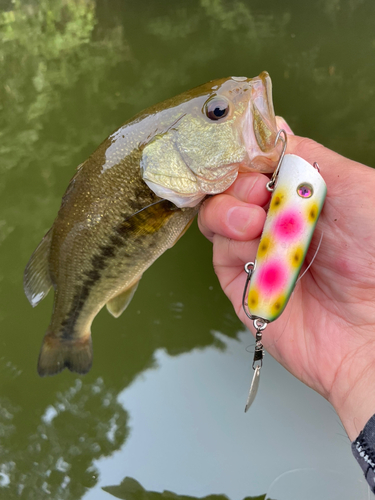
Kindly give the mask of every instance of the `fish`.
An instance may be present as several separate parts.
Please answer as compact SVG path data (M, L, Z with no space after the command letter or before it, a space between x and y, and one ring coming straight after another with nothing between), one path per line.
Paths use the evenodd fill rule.
M65 368L83 375L91 369L93 356L90 324L104 305L115 318L119 317L129 304L146 269L164 252L175 244L191 224L203 200L208 196L223 192L235 181L239 171L272 172L276 166L278 153L275 143L277 129L272 100L272 84L268 73L264 72L255 78L233 77L214 80L142 111L109 136L86 161L79 165L65 192L55 221L30 258L24 273L24 291L33 308L54 288L54 301L52 317L44 337L39 356L37 369L40 376L55 375Z

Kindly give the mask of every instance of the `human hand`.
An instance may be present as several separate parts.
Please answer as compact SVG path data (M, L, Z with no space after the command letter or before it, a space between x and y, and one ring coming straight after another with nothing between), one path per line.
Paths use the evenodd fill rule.
M375 411L375 300L375 170L345 158L309 139L294 136L285 122L279 118L279 126L288 132L288 152L300 156L310 163L317 162L327 186L327 197L304 264L311 262L323 232L322 244L311 266L297 285L288 305L279 319L269 325L263 335L264 348L292 374L326 398L335 408L351 440L355 438ZM213 264L222 288L231 301L240 320L249 328L253 325L242 310L242 296L246 277L244 263L254 261L266 215L263 207L268 203L270 195L265 186L269 179L264 175L257 173L242 173L228 190L205 201L200 211L198 220L201 231L213 244Z

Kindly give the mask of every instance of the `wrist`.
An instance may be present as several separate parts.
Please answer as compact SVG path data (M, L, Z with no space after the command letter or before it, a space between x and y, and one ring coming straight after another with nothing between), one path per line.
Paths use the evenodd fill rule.
M361 354L358 354L352 358L351 365L347 370L341 370L335 380L329 400L336 411L351 441L355 439L363 429L367 422L375 413L375 359L373 358L366 363L362 359L356 366L357 359L360 359ZM372 352L372 345L369 351Z

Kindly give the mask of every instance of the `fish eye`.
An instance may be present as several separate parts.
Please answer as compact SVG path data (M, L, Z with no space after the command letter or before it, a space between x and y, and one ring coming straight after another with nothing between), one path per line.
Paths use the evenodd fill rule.
M225 98L221 97L215 97L206 102L205 107L205 111L206 115L210 120L217 121L227 116L229 112L229 102Z

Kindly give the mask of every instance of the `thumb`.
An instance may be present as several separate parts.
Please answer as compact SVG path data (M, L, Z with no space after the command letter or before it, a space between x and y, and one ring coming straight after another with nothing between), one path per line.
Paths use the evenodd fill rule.
M277 129L279 130L283 129L287 134L287 153L300 156L310 163L317 162L320 160L324 160L328 157L337 156L337 158L345 159L344 158L311 139L303 137L296 136L284 118L280 116L276 116Z
M311 139L295 135L283 117L277 116L276 118L278 130L284 129L287 134L287 153L296 155L301 157L311 164L315 162L319 165L320 171L326 182L328 187L336 191L336 187L343 186L354 181L354 176L360 174L364 170L371 170L370 168L346 158Z
M276 122L278 131L279 130L283 129L289 135L294 135L294 133L289 126L284 118L280 116L276 116Z
M330 155L336 156L336 154L313 140L304 137L296 136L284 118L280 116L276 116L277 129L279 130L283 129L287 134L287 153L300 156L310 163L312 163L326 160Z

